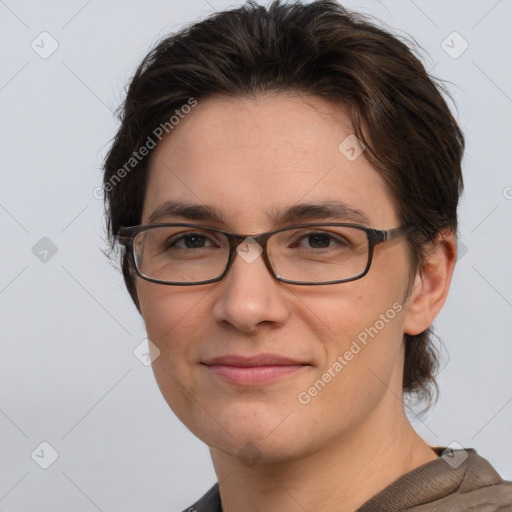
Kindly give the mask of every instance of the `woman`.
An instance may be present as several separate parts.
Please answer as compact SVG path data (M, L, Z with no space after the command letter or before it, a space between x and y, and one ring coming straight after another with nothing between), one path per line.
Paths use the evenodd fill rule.
M127 248L121 260L127 287L146 324L157 382L170 407L190 430L208 445L219 482L188 511L271 511L512 510L512 483L503 481L489 463L470 448L430 446L414 430L404 412L404 396L434 399L436 358L429 328L445 302L456 260L457 205L462 188L461 164L464 138L436 85L407 46L395 37L334 2L325 0L304 5L275 2L267 9L254 3L218 14L162 41L143 61L132 80L124 106L122 123L105 163L104 185L110 234Z

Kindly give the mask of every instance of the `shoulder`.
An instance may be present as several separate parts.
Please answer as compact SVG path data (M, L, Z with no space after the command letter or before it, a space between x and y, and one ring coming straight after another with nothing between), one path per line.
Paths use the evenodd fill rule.
M218 483L217 483L209 489L207 493L202 496L198 501L191 506L184 510L183 512L222 512L222 508L220 499L220 495Z
M405 474L364 504L357 512L390 512L396 510L413 510L417 512L432 512L442 510L453 512L512 512L512 482L504 481L490 463L472 448L452 450L436 446L435 450L439 457Z

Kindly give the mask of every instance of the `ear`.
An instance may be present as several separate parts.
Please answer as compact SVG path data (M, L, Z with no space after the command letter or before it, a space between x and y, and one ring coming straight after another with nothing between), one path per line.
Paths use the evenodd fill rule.
M404 328L406 334L415 335L425 331L432 324L445 302L450 285L456 261L457 247L455 235L450 231L445 231L439 234L426 255L426 262L422 268L418 270L409 298L406 302Z

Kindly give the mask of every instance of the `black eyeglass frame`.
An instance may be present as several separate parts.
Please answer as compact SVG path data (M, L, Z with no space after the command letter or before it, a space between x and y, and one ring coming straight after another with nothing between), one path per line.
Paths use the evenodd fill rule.
M405 226L384 230L380 230L352 223L325 222L323 223L307 223L288 226L257 234L244 234L234 233L210 226L185 223L154 223L120 228L116 239L118 243L125 247L128 252L130 265L134 268L138 276L147 281L159 284L178 286L190 286L214 283L222 280L228 273L233 263L236 251L239 245L249 238L257 242L263 249L262 254L266 267L276 280L284 283L304 286L336 284L358 280L365 276L368 272L372 263L374 247L379 244L387 242L418 230L418 226ZM368 240L368 259L365 269L359 274L353 277L339 280L316 282L288 280L280 276L273 267L267 253L267 242L272 235L285 231L299 228L316 227L320 226L347 227L360 229L366 233ZM229 241L230 250L225 270L217 277L209 280L194 282L177 282L163 281L146 276L139 270L134 252L133 239L140 233L157 227L189 227L193 229L199 229L208 230L225 235Z

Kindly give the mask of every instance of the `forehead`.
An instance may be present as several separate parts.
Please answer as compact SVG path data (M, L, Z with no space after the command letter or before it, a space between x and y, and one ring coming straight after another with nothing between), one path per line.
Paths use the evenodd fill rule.
M264 95L253 99L220 97L199 101L197 106L175 126L168 136L162 140L152 154L142 220L144 223L156 208L169 201L182 201L189 204L208 205L220 211L231 229L272 229L272 218L286 206L339 201L364 212L374 227L396 225L395 209L390 195L382 179L365 157L364 152L357 158L353 158L359 148L354 143L353 128L345 108L313 96L302 97L280 93Z

